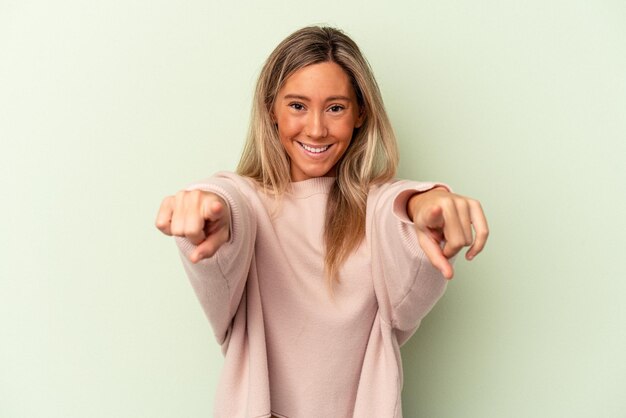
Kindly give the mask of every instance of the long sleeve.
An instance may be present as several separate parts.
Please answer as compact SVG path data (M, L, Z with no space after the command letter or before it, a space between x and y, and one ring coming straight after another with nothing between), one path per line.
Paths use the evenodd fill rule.
M207 180L190 185L187 190L198 189L215 193L226 201L231 217L230 240L219 248L217 252L210 258L201 260L194 265L187 256L197 247L185 238L177 237L176 241L184 268L200 303L213 329L215 337L225 351L230 335L231 322L237 310L244 291L251 261L253 256L256 233L256 219L248 205L247 200L233 181L218 175Z
M293 183L276 208L276 202L251 180L234 174L222 174L189 187L214 192L226 200L232 219L231 239L211 258L192 265L187 257L195 247L185 239L178 239L181 257L192 285L222 347L224 364L220 377L213 416L221 418L334 416L339 417L401 417L402 363L399 346L408 339L445 289L446 281L430 264L419 247L412 224L406 216L406 202L411 194L431 188L433 184L394 181L369 190L366 218L366 241L342 264L341 278L331 299L323 275L323 215L334 178L316 178Z
M398 181L381 187L370 193L372 201L368 203L368 222L373 259L377 261L378 276L382 278L376 285L381 311L381 317L394 329L399 345L404 344L413 334L423 319L443 294L448 282L437 269L432 265L419 245L415 229L406 212L406 206L409 198L417 192L424 192L441 184Z

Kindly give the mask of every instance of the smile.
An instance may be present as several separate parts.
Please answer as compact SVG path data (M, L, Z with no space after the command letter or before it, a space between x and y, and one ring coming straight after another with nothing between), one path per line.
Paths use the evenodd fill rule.
M298 142L299 145L304 149L312 153L321 153L326 151L332 145L328 145L320 147L314 147Z

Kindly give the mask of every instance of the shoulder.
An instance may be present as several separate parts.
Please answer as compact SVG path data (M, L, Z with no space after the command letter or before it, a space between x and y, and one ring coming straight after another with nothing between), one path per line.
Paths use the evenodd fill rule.
M370 202L374 203L386 197L391 197L403 192L413 192L418 193L426 191L438 186L442 186L449 188L447 185L437 182L423 181L419 181L396 178L386 182L370 186L368 193L368 207Z
M212 191L219 189L235 190L240 193L247 196L253 194L257 194L259 190L259 186L254 180L229 171L220 171L209 177L204 178L187 185L187 190L196 189L200 189Z
M378 203L394 196L398 193L407 190L417 190L421 188L420 186L422 183L415 181L394 178L392 180L382 183L371 185L368 191L367 206L372 208L378 205Z
M372 184L369 189L368 195L375 196L379 195L387 191L402 187L410 183L418 183L408 180L395 178L388 181L381 183Z
M236 173L228 171L221 171L214 174L211 178L223 179L231 182L237 186L243 189L249 189L254 191L258 191L258 186L257 182L252 179L248 177L242 176Z

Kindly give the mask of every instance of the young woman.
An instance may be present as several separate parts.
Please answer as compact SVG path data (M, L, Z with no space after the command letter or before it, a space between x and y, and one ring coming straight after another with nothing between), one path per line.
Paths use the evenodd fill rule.
M443 292L453 272L450 259L467 245L466 259L471 260L484 248L489 229L479 202L453 193L445 185L395 180L397 161L396 141L371 69L354 42L340 30L324 27L306 27L290 35L271 53L260 75L255 93L249 136L236 174L225 171L164 199L155 223L164 234L176 236L184 267L226 358L215 403L215 417L401 417L402 366L399 347L409 339Z

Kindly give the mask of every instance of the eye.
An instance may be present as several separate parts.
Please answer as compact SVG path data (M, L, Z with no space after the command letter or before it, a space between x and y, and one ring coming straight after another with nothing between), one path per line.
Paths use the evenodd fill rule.
M344 107L340 105L334 105L329 108L329 109L332 113L336 113L339 112L344 109Z
M288 105L288 106L292 108L297 111L305 110L304 109L304 105L301 103L297 102L293 102Z

